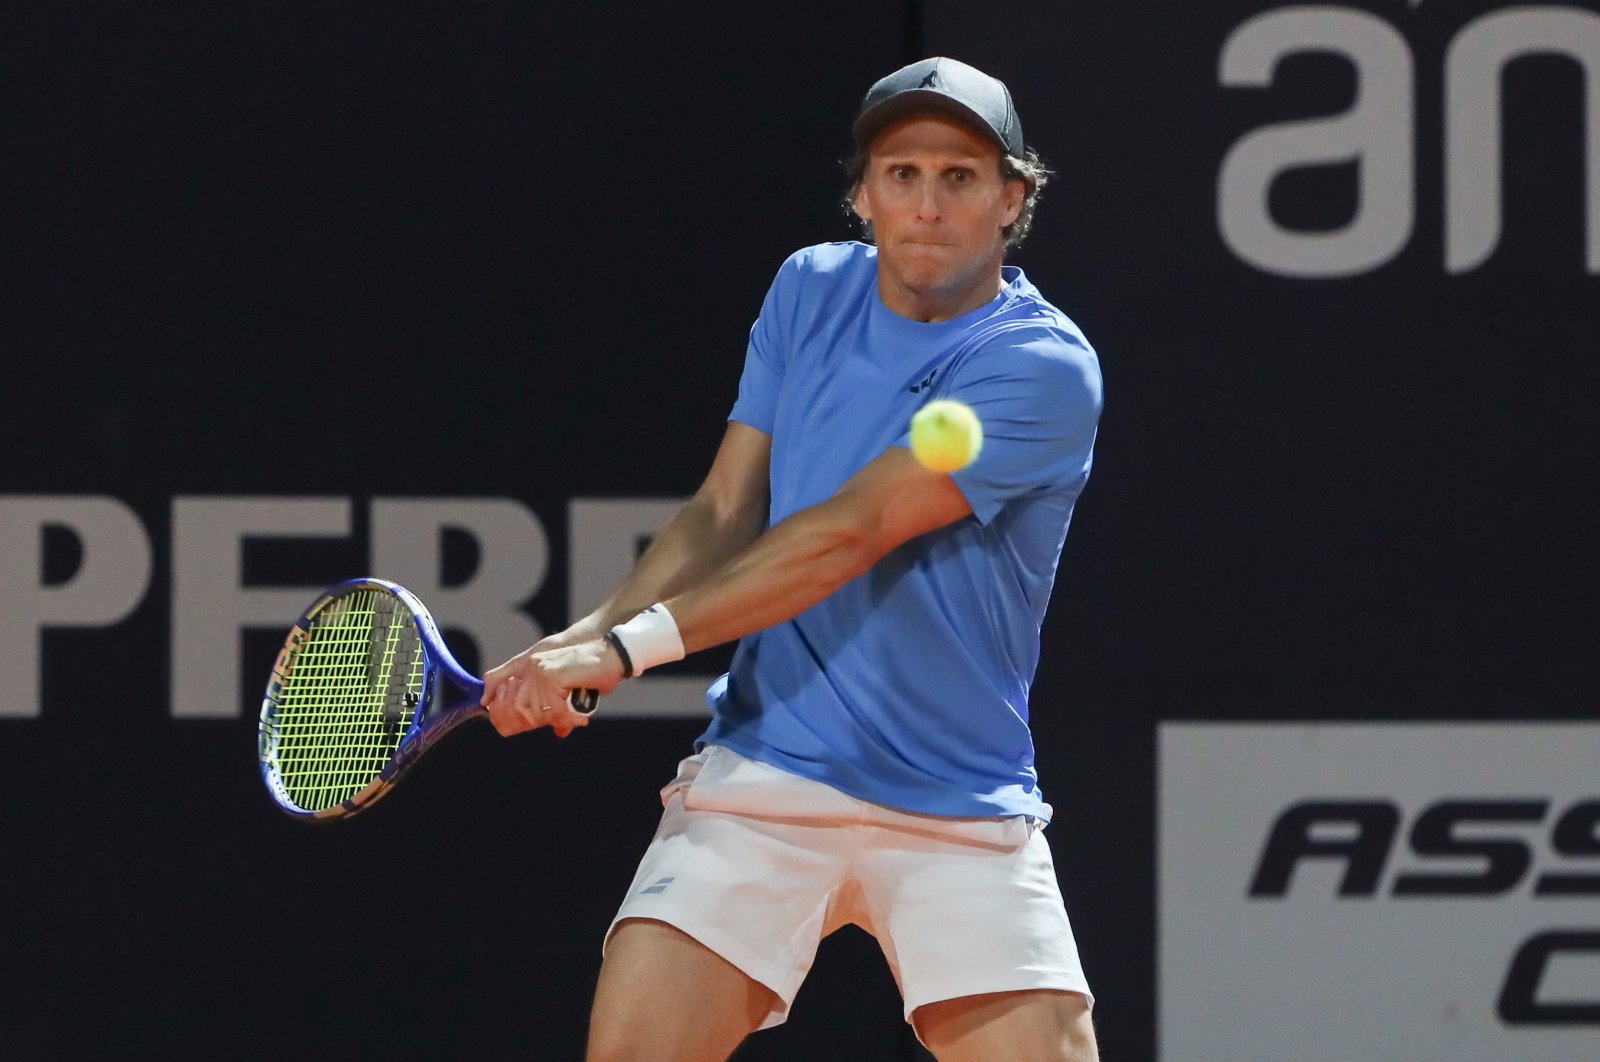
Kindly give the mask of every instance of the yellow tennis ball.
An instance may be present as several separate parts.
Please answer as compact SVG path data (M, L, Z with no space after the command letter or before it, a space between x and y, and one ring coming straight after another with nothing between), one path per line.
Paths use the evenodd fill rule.
M940 472L952 472L967 466L978 456L983 440L982 424L970 406L956 400L941 399L928 402L911 418L910 439L912 452L919 462L929 469Z

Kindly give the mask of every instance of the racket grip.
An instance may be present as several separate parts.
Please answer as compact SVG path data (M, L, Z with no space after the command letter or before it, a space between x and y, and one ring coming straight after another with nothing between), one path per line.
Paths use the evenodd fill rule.
M568 698L569 705L576 711L585 715L591 714L598 705L599 694L597 690L591 689L574 689L569 691Z

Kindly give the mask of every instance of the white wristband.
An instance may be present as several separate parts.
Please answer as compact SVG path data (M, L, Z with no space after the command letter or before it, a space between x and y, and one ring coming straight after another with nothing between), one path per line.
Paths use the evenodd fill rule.
M612 628L611 633L625 648L634 675L642 674L648 669L660 664L683 659L686 654L677 624L664 604L656 603L626 622Z

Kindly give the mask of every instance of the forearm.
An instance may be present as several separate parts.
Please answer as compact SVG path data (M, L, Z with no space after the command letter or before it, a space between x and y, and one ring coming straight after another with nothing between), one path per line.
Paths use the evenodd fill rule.
M766 520L765 506L729 506L703 491L684 505L655 538L620 587L582 622L600 632L628 619L642 609L698 586L760 535Z
M686 652L693 652L735 639L784 621L818 603L848 581L866 572L882 552L869 528L835 506L824 504L791 516L746 546L710 575L678 594L662 597L677 624Z
M759 494L760 524L721 512L707 527L705 510L694 506L674 520L622 590L589 620L626 620L616 640L634 649L624 658L616 645L600 639L610 625L588 632L589 641L567 653L545 653L515 661L538 688L518 693L519 710L537 720L534 710L565 690L590 687L606 692L624 678L689 653L727 642L791 619L866 572L888 552L915 537L972 514L971 508L952 478L923 469L906 450L896 447L868 464L827 501L788 517L756 538L754 529L765 523L767 500ZM667 614L625 615L657 602L665 603ZM490 676L497 688L510 670ZM710 533L714 542L698 542L700 533Z
M729 560L722 568L693 588L665 600L687 653L730 641L793 618L867 571L891 550L916 537L970 515L973 510L951 477L925 470L905 449L893 446L863 468L826 501L784 519Z

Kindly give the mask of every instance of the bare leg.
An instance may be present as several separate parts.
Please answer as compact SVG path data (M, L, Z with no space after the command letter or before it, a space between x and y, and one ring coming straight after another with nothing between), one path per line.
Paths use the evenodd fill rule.
M1078 993L1036 990L967 996L926 1005L914 1011L913 1020L921 1038L940 1062L991 1062L997 1058L1020 1062L1098 1062L1098 1051L1086 998Z
M723 1062L769 1012L775 1000L774 994L687 934L665 923L631 918L619 924L608 945L592 1010L587 1060L595 1062Z

